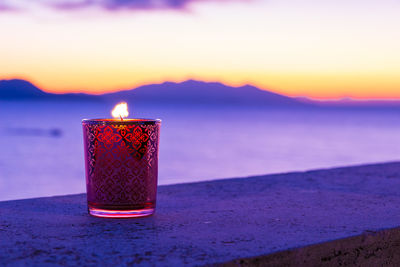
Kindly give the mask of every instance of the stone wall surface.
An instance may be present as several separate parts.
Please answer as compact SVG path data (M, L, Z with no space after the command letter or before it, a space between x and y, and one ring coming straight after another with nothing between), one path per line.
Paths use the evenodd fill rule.
M242 266L353 266L400 266L400 201L400 162L390 163L233 179L197 183L160 186L156 214L151 217L136 219L107 219L90 217L86 210L86 196L82 194L0 202L0 266L102 266L119 265L152 266L209 265Z

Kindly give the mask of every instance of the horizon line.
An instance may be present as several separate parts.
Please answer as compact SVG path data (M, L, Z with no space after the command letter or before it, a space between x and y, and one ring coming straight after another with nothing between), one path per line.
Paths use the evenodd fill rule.
M328 103L332 102L340 102L344 103L349 102L357 102L361 103L370 102L400 102L400 97L390 97L392 98L382 97L373 98L367 97L356 97L348 95L344 95L337 97L316 97L304 95L289 95L279 92L275 90L267 89L260 87L248 82L241 83L240 85L234 85L224 82L217 80L202 80L190 77L176 80L172 79L156 81L151 83L141 83L137 85L133 85L132 87L119 89L117 88L113 89L105 90L101 92L86 92L83 90L65 90L57 92L51 90L45 89L41 86L40 87L40 82L34 81L25 77L17 76L9 78L1 78L0 81L6 81L19 80L27 82L31 84L40 90L46 93L54 94L58 95L71 94L83 94L95 96L100 96L106 94L135 90L139 88L144 86L155 85L160 85L165 83L169 83L180 84L190 81L209 84L212 83L217 83L228 87L237 88L248 86L251 86L260 90L276 94L298 100L299 101L307 101L324 102Z

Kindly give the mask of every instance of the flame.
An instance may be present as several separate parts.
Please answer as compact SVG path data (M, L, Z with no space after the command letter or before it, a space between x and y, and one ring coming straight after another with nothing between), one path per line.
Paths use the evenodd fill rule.
M120 102L122 103L118 103L114 108L111 113L114 118L121 118L121 121L124 117L125 119L129 114L128 110L128 106L126 102Z

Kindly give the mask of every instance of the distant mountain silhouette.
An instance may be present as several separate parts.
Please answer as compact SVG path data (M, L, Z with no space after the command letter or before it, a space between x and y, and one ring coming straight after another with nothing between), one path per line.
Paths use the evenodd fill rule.
M223 105L230 104L237 105L243 104L250 105L281 106L306 105L292 98L256 88L256 87L248 85L239 87L233 87L215 82L206 82L191 80L180 83L166 82L160 84L156 84L141 86L135 89L117 92L103 95L102 97L118 101L123 100L135 102L169 103L198 104L219 104Z
M38 99L44 100L43 99L47 100L55 99L59 100L80 99L95 99L95 96L90 95L81 93L56 94L44 92L30 82L24 80L18 79L12 79L10 80L0 80L0 100L7 100L14 99L12 100L21 99L35 99L40 100Z
M347 99L335 101L316 101L306 98L293 98L271 92L249 85L238 87L232 87L216 82L205 82L192 80L188 80L180 83L166 82L159 84L153 84L141 86L134 89L125 90L101 95L92 95L80 93L59 94L47 93L43 91L28 81L17 79L11 80L0 80L0 100L16 100L20 99L47 100L58 100L56 101L69 100L80 101L84 100L107 101L127 101L133 103L167 104L174 105L194 105L198 104L205 105L240 105L270 107L302 107L313 106L336 107L400 107L400 101L381 101L377 100L361 101L351 99Z
M0 99L11 99L24 98L22 99L31 98L35 98L46 97L47 93L44 92L35 86L31 83L27 81L18 79L14 79L12 80L0 80Z
M183 104L187 105L200 104L226 105L228 104L237 105L244 104L248 105L281 106L306 105L294 99L285 96L259 89L253 86L248 85L240 87L233 87L214 82L209 83L205 82L190 80L180 83L166 82L159 84L146 85L133 89L100 95L74 94L58 94L46 93L27 81L16 79L12 80L0 80L0 99L52 99L57 98L57 100L68 99L93 99L109 101L121 101L162 104Z

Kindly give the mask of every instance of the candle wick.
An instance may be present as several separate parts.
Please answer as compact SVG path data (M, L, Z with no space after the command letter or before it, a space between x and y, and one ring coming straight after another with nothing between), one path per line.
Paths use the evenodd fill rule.
M121 115L120 116L122 122L123 120L123 119Z

